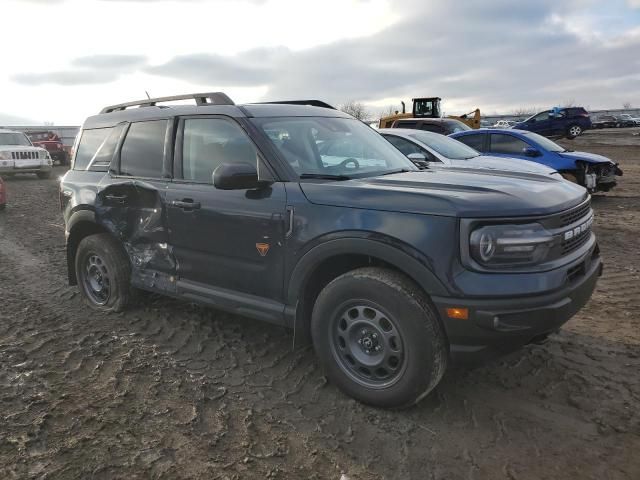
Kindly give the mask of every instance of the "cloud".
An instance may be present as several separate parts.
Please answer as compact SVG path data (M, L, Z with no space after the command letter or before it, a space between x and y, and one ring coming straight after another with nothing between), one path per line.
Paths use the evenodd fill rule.
M12 75L12 80L21 84L33 86L51 84L66 86L109 83L115 80L124 74L136 70L146 64L147 58L141 55L91 55L77 58L71 62L75 69L41 73L28 73Z
M73 85L111 82L123 73L136 71L166 78L219 88L232 87L267 87L266 99L320 98L333 103L355 100L372 103L391 98L408 100L412 96L442 96L446 108L463 112L474 108L505 109L523 106L550 106L572 98L588 107L613 107L640 95L640 32L611 26L614 33L601 37L584 30L598 23L597 3L591 0L516 2L509 0L495 0L491 2L464 2L405 0L401 4L406 16L384 30L367 37L344 39L304 50L292 50L285 48L259 48L228 56L206 51L185 55L179 55L160 65L149 65L143 56L99 56L78 58L72 64L76 69L45 74L27 74L15 76L13 80L32 85L47 83ZM622 17L637 14L620 2L618 12Z
M147 58L142 55L93 55L76 58L72 63L75 67L101 69L110 69L133 68L142 66L147 62Z
M603 42L585 43L590 38L564 26L576 24L570 17L579 6L588 7L589 1L572 0L558 7L554 1L520 2L497 0L489 3L429 2L429 9L417 1L404 3L411 16L370 37L343 40L302 51L274 50L242 53L231 58L212 55L188 55L176 57L166 64L148 69L148 73L217 86L251 86L268 85L267 98L276 99L319 97L335 104L351 99L370 103L385 98L405 98L409 95L439 95L462 110L489 105L493 108L506 108L510 106L551 105L570 99L578 99L587 105L617 102L619 98L640 95L640 37L627 37L616 44Z

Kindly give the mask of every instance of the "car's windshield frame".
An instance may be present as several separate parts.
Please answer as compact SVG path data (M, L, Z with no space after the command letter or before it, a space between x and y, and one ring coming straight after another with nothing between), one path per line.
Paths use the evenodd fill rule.
M374 129L356 119L347 117L329 116L275 116L271 117L255 117L248 119L264 136L266 140L284 163L295 179L307 181L317 180L332 181L373 177L397 172L420 171L417 167ZM321 150L328 152L332 146L343 141L347 142L346 150L350 149L347 141L352 141L354 149L363 155L370 154L372 156L322 154ZM360 162L350 162L354 158ZM365 166L360 165L365 160Z

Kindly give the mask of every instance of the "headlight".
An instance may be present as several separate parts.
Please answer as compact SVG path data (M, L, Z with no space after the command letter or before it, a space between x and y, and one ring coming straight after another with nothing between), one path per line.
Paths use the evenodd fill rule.
M47 150L40 150L39 154L39 158L42 159L49 159L50 157L50 156Z
M554 236L541 225L536 223L521 225L513 225L509 224L485 226L476 229L471 233L469 243L471 257L482 266L492 268L532 265L542 263L546 260L549 253L554 244Z
M0 160L10 160L12 159L11 154L11 152L0 152Z

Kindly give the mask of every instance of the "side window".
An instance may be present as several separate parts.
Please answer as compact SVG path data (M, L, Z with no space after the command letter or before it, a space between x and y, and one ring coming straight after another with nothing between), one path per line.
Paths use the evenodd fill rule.
M523 155L523 149L529 146L527 143L511 135L501 134L491 134L491 141L490 152L509 154L514 154Z
M164 150L166 129L167 127L167 120L159 120L155 121L151 121L132 123L126 137L121 150L120 161L120 174L128 176L159 178L163 176Z
M419 153L424 154L421 148L420 148L412 142L400 137L393 135L384 135L384 137L402 153L406 156L413 153Z
M224 163L245 163L252 164L259 168L258 161L258 152L243 130L237 125L229 121L216 118L204 118L200 119L186 119L184 123L183 146L183 179L201 183L212 183L212 174L217 167Z
M548 112L544 112L540 113L533 117L534 120L537 121L544 121L549 119L550 117L550 112L546 111Z
M484 143L486 136L485 134L475 134L473 135L466 135L455 138L455 140L459 141L476 150L480 152L485 152Z
M113 128L102 128L98 129L83 130L77 149L77 152L74 160L73 169L76 170L85 170L91 161L105 141L111 132Z
M91 159L90 158L88 169L92 171L108 171L112 159L118 144L121 134L125 127L125 124L120 124L111 129L110 133L107 137L101 144Z

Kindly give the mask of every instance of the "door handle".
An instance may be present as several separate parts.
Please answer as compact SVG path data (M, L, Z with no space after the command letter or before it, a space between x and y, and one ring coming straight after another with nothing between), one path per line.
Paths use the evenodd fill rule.
M172 206L183 209L188 210L200 209L202 207L201 206L200 202L196 202L190 199L185 199L180 201L176 200L172 201L171 204Z

